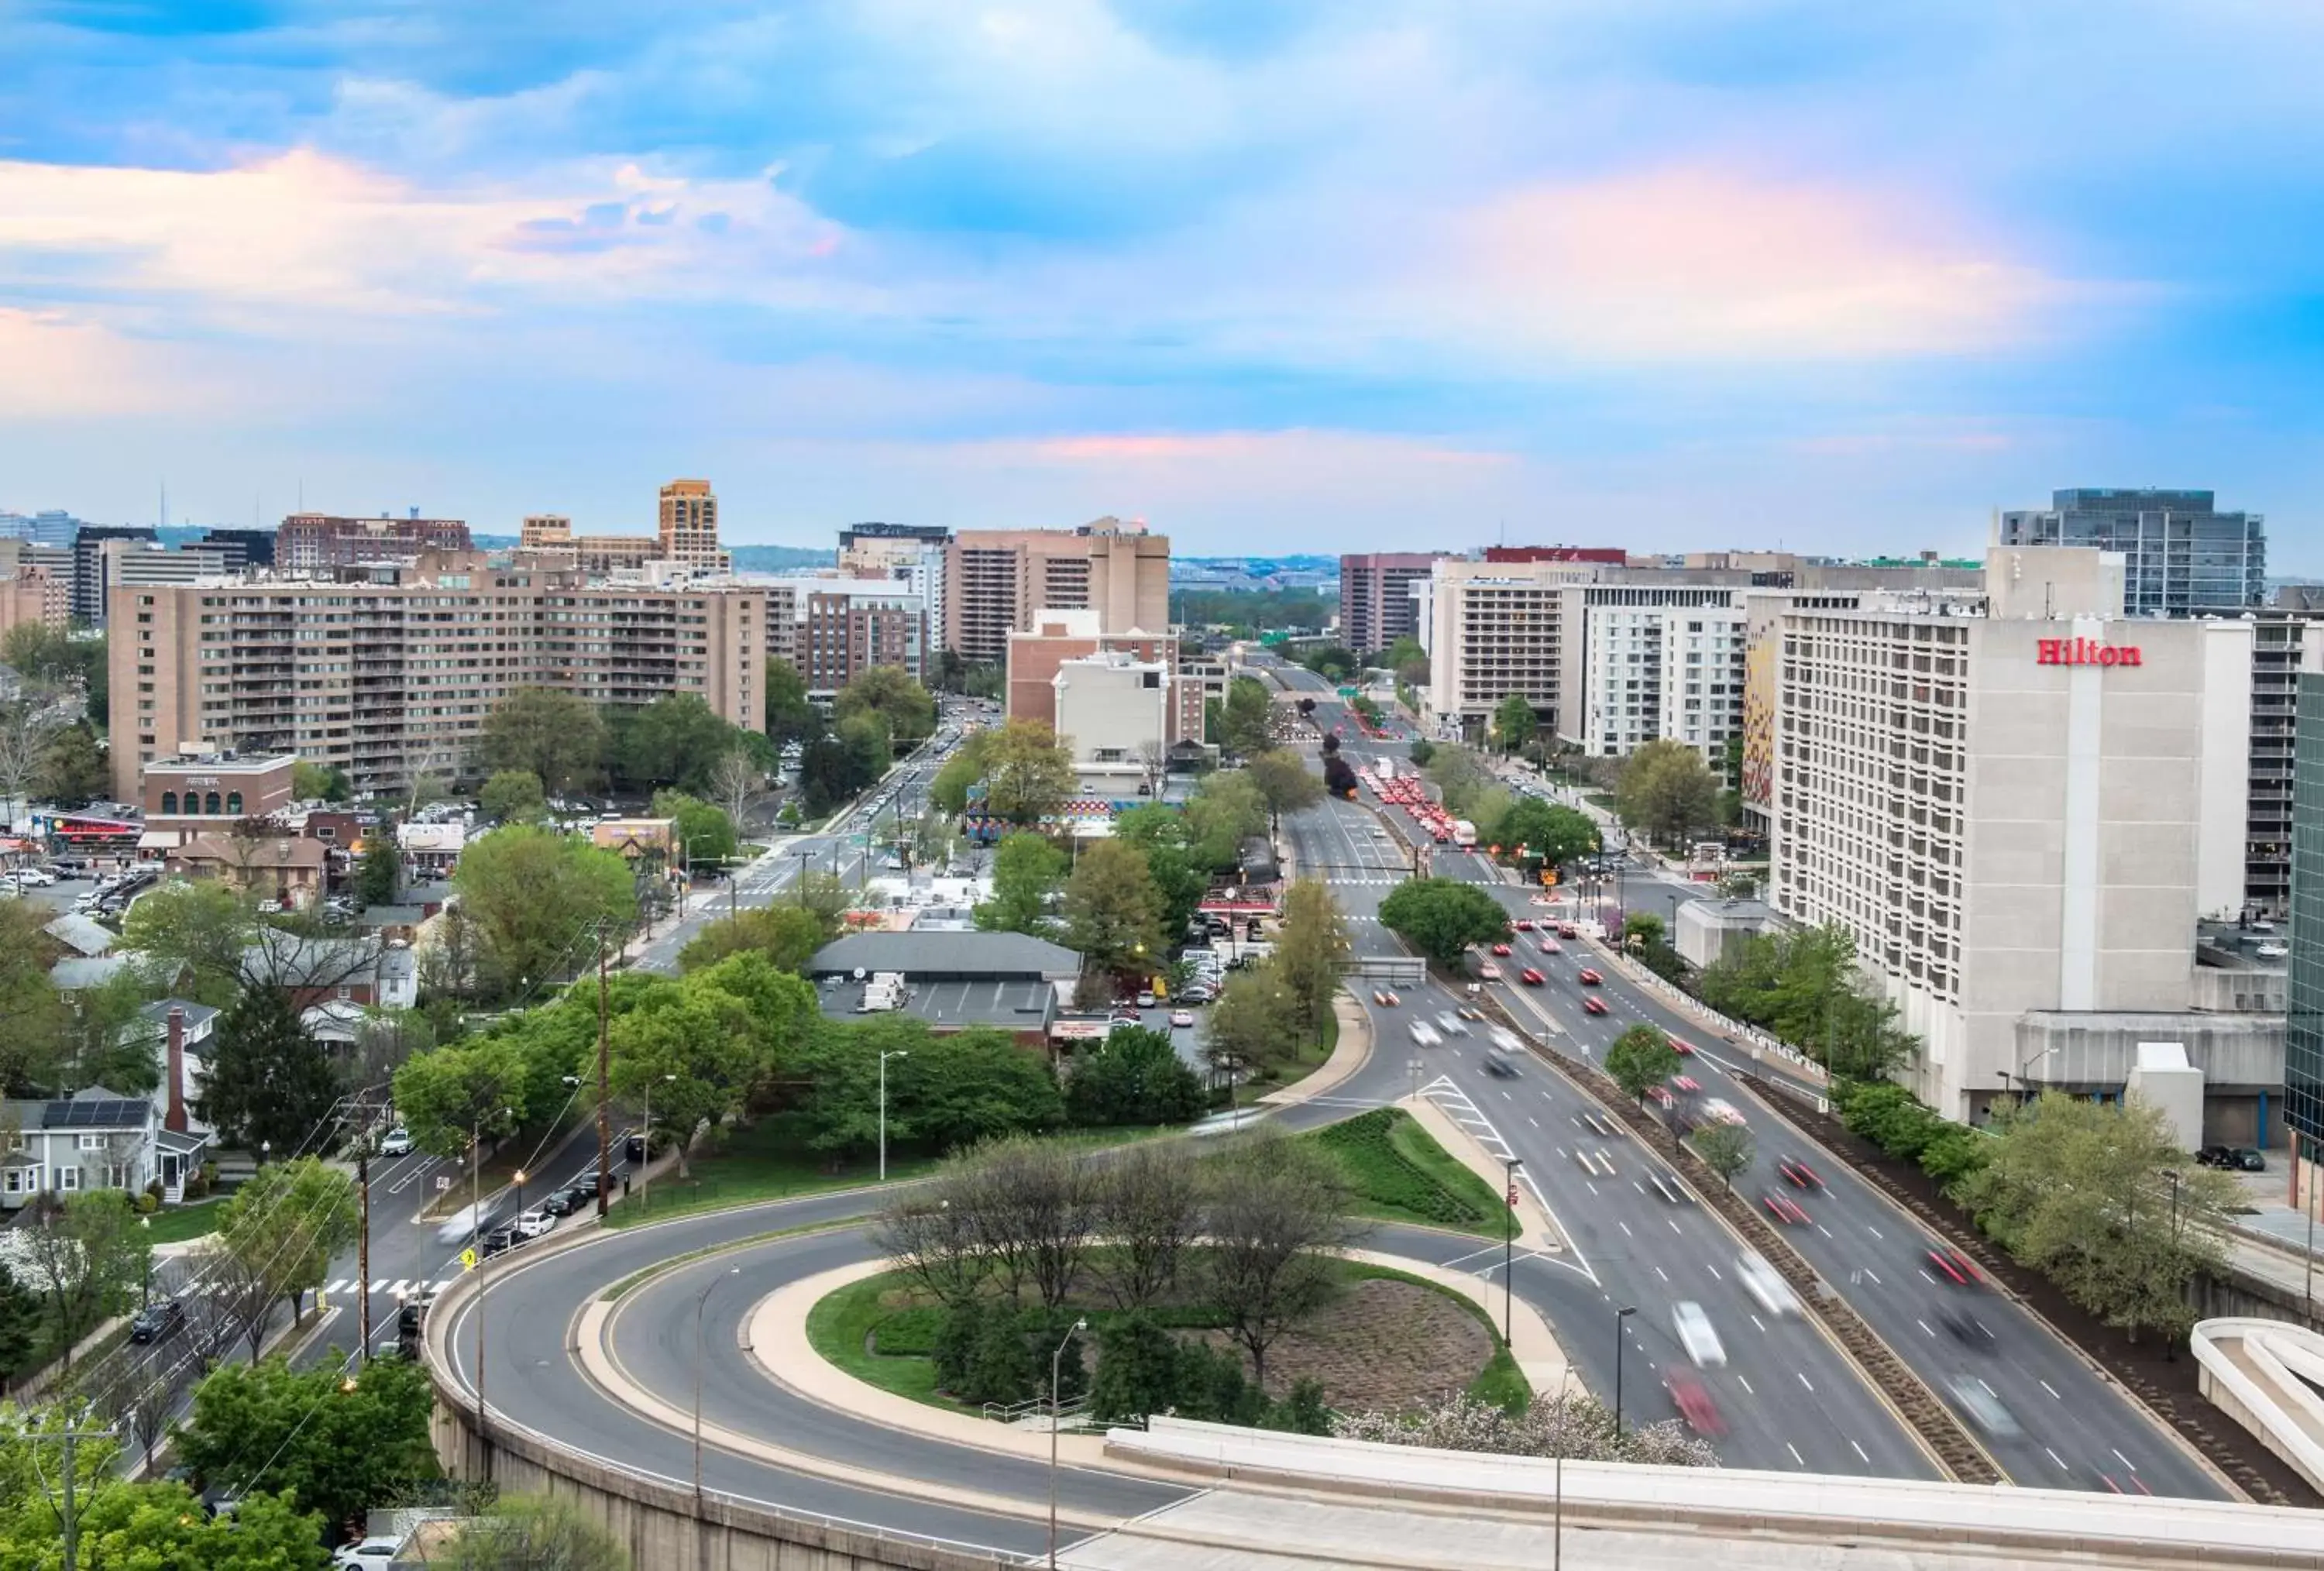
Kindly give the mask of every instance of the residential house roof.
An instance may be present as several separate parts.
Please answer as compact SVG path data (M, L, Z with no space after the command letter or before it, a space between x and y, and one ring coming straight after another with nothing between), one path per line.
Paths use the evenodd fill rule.
M816 952L808 964L813 975L852 975L855 973L902 973L915 983L945 979L1055 980L1077 975L1082 957L1071 948L1027 935L1003 932L926 930L915 929L894 932L867 932L844 936Z
M276 869L287 868L322 869L327 864L327 847L320 841L298 836L276 836L254 839L205 833L171 853L170 860L179 864L215 864L223 868Z
M116 941L116 935L90 918L78 913L65 913L45 925L42 930L85 956L101 956L109 952Z
M244 981L290 986L336 986L374 972L383 954L409 953L392 949L374 933L348 938L315 938L269 929L245 947L242 972Z
M50 970L51 980L60 991L69 992L82 991L104 985L130 965L134 956L125 953L116 953L99 956L71 956L58 961Z
M187 1031L190 1034L220 1013L219 1010L192 1001L174 998L166 998L143 1005L138 1013L165 1030L169 1015L172 1008L181 1011Z

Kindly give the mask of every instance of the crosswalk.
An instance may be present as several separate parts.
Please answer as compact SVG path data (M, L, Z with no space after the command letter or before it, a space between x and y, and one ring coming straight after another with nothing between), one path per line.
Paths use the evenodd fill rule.
M398 1298L430 1297L442 1292L451 1285L449 1280L434 1280L401 1279L374 1279L370 1285L370 1296L384 1294ZM321 1289L327 1297L341 1297L352 1295L363 1285L359 1279L340 1278L328 1283Z

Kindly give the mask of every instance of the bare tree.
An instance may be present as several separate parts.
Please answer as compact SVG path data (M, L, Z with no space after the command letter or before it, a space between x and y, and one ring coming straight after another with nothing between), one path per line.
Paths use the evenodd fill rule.
M739 836L742 831L746 811L764 787L764 776L745 753L738 749L722 755L712 767L708 779L709 799L724 811Z
M217 1245L204 1252L201 1276L207 1298L219 1324L216 1339L220 1351L236 1336L247 1344L253 1365L259 1361L273 1305L278 1297L277 1282L260 1259Z
M954 1307L973 1298L989 1271L973 1217L943 1193L947 1184L942 1179L936 1187L938 1195L908 1194L890 1205L872 1226L871 1240L895 1266L943 1304Z
M1100 1232L1111 1247L1095 1259L1096 1274L1109 1297L1123 1310L1136 1309L1153 1305L1174 1283L1183 1257L1202 1232L1202 1178L1193 1152L1182 1143L1148 1142L1127 1147L1100 1171Z
M40 768L51 743L68 723L60 707L42 698L24 697L0 707L0 798L5 799L11 818Z
M1266 1353L1281 1335L1331 1300L1340 1285L1333 1253L1352 1244L1365 1229L1351 1214L1351 1198L1339 1167L1328 1152L1268 1128L1241 1138L1210 1160L1206 1171L1206 1276L1210 1299L1227 1321L1231 1336L1251 1357L1254 1382L1264 1386Z
M1140 742L1137 753L1137 762L1148 796L1159 798L1162 792L1168 760L1168 750L1159 738L1148 738Z

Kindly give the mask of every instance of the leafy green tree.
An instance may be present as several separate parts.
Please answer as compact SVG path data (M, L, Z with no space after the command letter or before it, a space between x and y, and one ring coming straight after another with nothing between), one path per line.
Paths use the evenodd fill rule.
M888 1066L888 1130L891 1144L915 1144L936 1151L956 1150L995 1136L1054 1129L1065 1121L1063 1098L1046 1062L1000 1030L981 1027L938 1037L918 1021L890 1017L854 1021L817 1021L807 1031L798 1076L809 1087L803 1104L812 1149L838 1152L868 1152L877 1141L879 1054L901 1051Z
M1435 744L1425 738L1415 738L1407 751L1407 755L1414 764L1424 768L1429 764L1435 753Z
M467 1151L473 1134L487 1140L507 1134L518 1125L513 1108L521 1101L527 1069L519 1044L512 1036L489 1036L447 1044L412 1057L394 1071L392 1081L396 1110L419 1148L439 1156L456 1156Z
M359 1226L359 1204L353 1177L310 1156L264 1164L226 1204L217 1242L243 1266L244 1278L265 1283L274 1296L284 1298L295 1318L303 1317L305 1295L323 1285L335 1255L355 1243Z
M1621 1089L1642 1105L1647 1091L1679 1072L1682 1059L1663 1032L1651 1026L1642 1024L1629 1027L1608 1048L1603 1067Z
M1702 997L1713 1007L1766 1030L1808 1053L1840 1077L1876 1081L1918 1049L1918 1040L1900 1026L1895 1006L1856 969L1853 935L1834 923L1821 928L1752 936L1725 951L1720 961L1703 971L1699 985Z
M657 1128L670 1136L681 1177L689 1174L688 1152L696 1130L737 1111L766 1067L740 1001L712 988L693 986L687 984L666 984L608 1025L611 1087L625 1106L642 1109L650 1096ZM594 1073L594 1051L584 1056L577 1068Z
M1182 1059L1167 1034L1139 1028L1116 1028L1101 1043L1074 1057L1064 1089L1065 1111L1071 1122L1081 1126L1172 1124L1187 1122L1201 1114L1208 1102L1199 1077Z
M208 1487L244 1492L262 1483L279 1486L335 1523L360 1520L367 1510L438 1474L428 1432L433 1397L426 1367L417 1363L384 1358L344 1372L336 1360L300 1371L278 1355L255 1365L224 1365L204 1379L194 1392L189 1419L174 1431L178 1457Z
M1538 720L1531 702L1521 694L1510 694L1503 698L1494 712L1493 733L1496 744L1503 753L1516 753L1535 738L1538 729Z
M865 710L839 722L835 732L835 740L847 751L855 778L868 785L883 775L893 760L894 744L884 716L876 711Z
M364 848L355 870L355 886L357 898L366 906L393 904L401 891L403 863L392 827L383 822L365 836Z
M480 790L478 804L483 816L495 823L536 823L547 816L549 809L540 779L527 770L504 770L490 775Z
M74 1524L77 1561L79 1567L166 1568L172 1571L319 1571L328 1561L320 1513L298 1511L290 1492L254 1493L237 1502L232 1514L212 1517L183 1483L108 1482L82 1494ZM62 1571L67 1565L60 1517L44 1493L35 1492L15 1502L0 1520L0 1566L9 1571ZM78 1460L86 1467L89 1454L85 1446Z
M860 672L835 695L833 713L841 722L863 712L876 714L884 718L890 735L899 743L917 742L935 730L936 702L922 685L900 666L873 666Z
M11 1095L23 1095L37 1088L71 1089L56 1085L69 1012L46 966L52 942L42 929L54 913L29 900L0 901L0 1082Z
M1250 755L1244 768L1274 817L1315 805L1323 799L1322 780L1306 767L1300 756L1287 749L1272 749Z
M651 817L676 819L678 839L686 858L695 864L720 864L735 856L738 843L733 822L723 809L691 795L666 789L654 793L650 809Z
M1696 749L1683 743L1660 737L1638 747L1624 765L1615 796L1623 819L1658 843L1670 846L1716 825L1718 783Z
M1092 1414L1102 1423L1135 1422L1183 1406L1181 1373L1185 1363L1179 1340L1141 1308L1115 1317L1098 1331L1099 1356L1096 1372L1089 1391Z
M1347 921L1327 883L1321 880L1296 880L1284 893L1282 918L1271 956L1274 968L1293 1000L1305 1040L1316 1040L1340 985L1342 969L1353 947Z
M487 1512L471 1519L438 1561L450 1571L630 1571L632 1563L627 1551L614 1537L567 1502L547 1496L504 1496Z
M1213 736L1231 753L1247 757L1267 749L1270 739L1271 698L1266 687L1255 678L1239 676L1231 680Z
M1106 838L1083 851L1065 887L1061 906L1067 946L1082 955L1085 970L1121 975L1153 973L1164 961L1166 946L1160 924L1161 901L1142 855L1134 847Z
M110 776L94 727L85 719L60 729L48 743L34 777L33 789L41 796L62 808L78 809L105 793Z
M1247 771L1222 771L1205 776L1190 797L1185 813L1189 848L1197 864L1222 872L1238 866L1243 841L1265 833L1268 827L1267 802Z
M224 880L171 880L144 895L131 905L123 923L123 946L149 956L164 972L188 971L189 990L194 999L218 1008L230 1003L240 986L246 946L260 926L253 904Z
M768 735L779 744L798 741L803 744L822 733L823 716L808 698L805 679L793 664L779 657L770 657L766 663L765 678L766 698L765 726Z
M12 1381L23 1372L35 1345L42 1317L41 1297L23 1283L14 1271L0 1267L0 1382Z
M724 719L698 694L679 692L616 716L610 727L611 747L617 777L632 790L649 786L674 786L695 794L707 790L718 760L757 735L741 730Z
M794 904L783 904L742 910L706 924L678 954L680 969L691 973L738 953L761 953L782 971L803 975L809 959L835 936L835 929L815 910Z
M1526 855L1556 868L1599 849L1601 838L1594 823L1585 814L1568 807L1550 804L1530 797L1520 797L1490 826L1480 826L1507 855L1514 856L1522 846Z
M832 736L819 736L804 744L799 763L800 788L810 813L821 816L853 798L877 778L876 771L867 771L863 749Z
M268 1147L284 1157L309 1148L312 1132L327 1119L339 1094L338 1077L323 1047L307 1031L290 992L279 986L255 984L244 988L218 1021L210 1065L198 1099L198 1114L229 1142L256 1153Z
M528 688L516 690L486 717L480 735L482 757L490 772L516 769L531 773L551 795L561 795L601 774L606 752L606 728L599 711L581 698L549 688Z
M67 1372L71 1368L71 1350L110 1314L130 1303L145 1277L151 1257L151 1241L124 1193L115 1189L90 1188L65 1197L61 1207L46 1215L39 1226L24 1230L23 1247L31 1283L41 1292Z
M353 799L352 786L344 771L335 766L327 766L301 760L293 764L293 794L296 800L319 800L342 804Z
M1142 853L1159 902L1158 922L1166 938L1185 930L1197 913L1212 881L1208 871L1196 862L1191 851L1180 846L1157 845L1144 848Z
M1711 1121L1694 1129L1688 1141L1703 1163L1721 1178L1724 1186L1731 1190L1734 1178L1748 1169L1755 1156L1755 1140L1747 1125Z
M1470 946L1506 940L1510 929L1507 912L1482 887L1449 877L1408 880L1397 887L1379 906L1379 921L1429 958L1447 966L1458 964Z
M630 868L619 855L537 827L507 825L467 844L454 876L454 884L475 929L489 971L504 985L519 988L571 974L595 956L593 937L603 923L619 932L634 919L637 894Z
M1051 727L1042 722L1019 717L1009 719L1001 728L978 734L988 740L980 753L983 781L987 788L985 809L1016 824L1030 824L1056 812L1079 787L1070 753Z
M1158 846L1183 847L1190 842L1185 816L1176 806L1148 801L1118 812L1113 820L1113 837L1148 851Z
M1291 1058L1303 1040L1301 1013L1297 1001L1272 958L1231 975L1206 1013L1202 1050L1207 1063L1231 1083L1250 1072L1263 1069Z
M991 869L991 897L975 908L975 919L980 929L1052 936L1057 926L1050 903L1063 888L1068 870L1067 857L1043 836L1021 830L1004 836L994 848Z
M1360 670L1360 662L1354 652L1342 645L1327 644L1314 648L1303 657L1301 663L1308 670L1335 683L1345 683L1352 680Z

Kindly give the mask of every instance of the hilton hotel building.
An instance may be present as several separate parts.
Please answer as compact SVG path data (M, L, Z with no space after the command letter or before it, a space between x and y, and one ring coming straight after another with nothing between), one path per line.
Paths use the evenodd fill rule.
M2221 993L2195 976L2198 917L2234 918L2242 900L2254 636L2249 621L2125 618L2123 558L2092 549L1996 547L1987 559L1986 593L1951 592L1848 609L1795 605L1777 612L1772 632L1771 904L1801 925L1840 924L1855 937L1860 966L1881 981L1924 1049L1898 1077L1945 1116L1969 1121L2017 1083L2119 1095L2147 1044L2178 1044L2203 1079L2205 1118L2224 1130L2269 1119L2265 1100L2282 1079L2282 1023L2257 997Z

